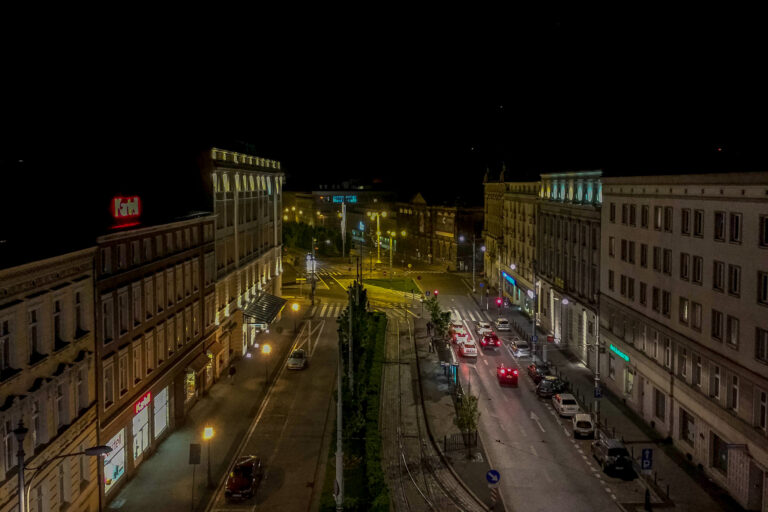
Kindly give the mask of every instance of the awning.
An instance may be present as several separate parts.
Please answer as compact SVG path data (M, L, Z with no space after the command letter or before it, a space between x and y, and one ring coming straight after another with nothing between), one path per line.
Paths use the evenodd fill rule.
M187 367L188 373L191 369L195 374L203 370L210 360L206 354L200 354L192 361L188 365Z
M244 311L244 315L248 317L245 322L249 324L260 323L270 324L282 310L287 301L285 299L266 293L262 293L258 298L247 306Z
M218 355L225 347L223 345L220 341L217 341L210 345L206 350L206 354L209 353L214 357Z

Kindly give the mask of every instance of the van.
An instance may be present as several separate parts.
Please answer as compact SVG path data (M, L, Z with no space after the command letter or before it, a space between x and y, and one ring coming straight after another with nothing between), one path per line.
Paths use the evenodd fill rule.
M627 473L632 471L632 460L630 455L623 443L617 439L611 439L600 435L598 439L591 444L593 455L604 471L613 471L621 473Z

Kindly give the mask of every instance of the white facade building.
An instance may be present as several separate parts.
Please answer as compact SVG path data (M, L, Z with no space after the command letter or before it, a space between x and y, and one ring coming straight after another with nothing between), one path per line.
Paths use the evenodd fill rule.
M657 431L671 438L675 445L748 510L768 510L768 241L768 173L603 178L600 336L607 349L600 362L602 380Z

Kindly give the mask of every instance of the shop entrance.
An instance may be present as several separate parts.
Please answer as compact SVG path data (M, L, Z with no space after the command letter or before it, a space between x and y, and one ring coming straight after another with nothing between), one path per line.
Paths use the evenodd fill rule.
M150 440L149 417L149 408L145 407L137 414L133 417L133 455L134 467L138 467L143 459L143 453L149 446Z

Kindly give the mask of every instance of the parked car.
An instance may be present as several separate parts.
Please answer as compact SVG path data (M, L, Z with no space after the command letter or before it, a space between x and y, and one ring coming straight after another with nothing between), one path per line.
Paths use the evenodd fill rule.
M530 357L531 353L530 350L530 346L527 341L519 339L513 340L509 345L512 352L515 357Z
M591 445L592 454L601 466L604 471L612 471L625 473L633 471L631 457L625 446L620 440L608 438L601 435Z
M476 358L478 354L476 344L471 339L467 341L459 344L459 351L461 356L466 357L472 357Z
M538 384L544 376L548 375L549 371L547 367L533 363L532 363L527 366L529 378L530 376L534 383Z
M298 370L306 368L308 362L305 350L301 349L297 349L292 352L289 357L287 361L287 368L290 370Z
M565 384L557 376L547 375L542 377L541 381L538 383L536 391L539 397L546 398L551 398L554 394L559 393L565 390Z
M501 386L502 385L511 385L517 387L518 385L518 370L516 369L506 367L502 364L497 367L497 378Z
M469 340L469 335L462 325L453 329L452 340L456 343L463 343Z
M498 337L494 332L491 331L484 336L480 340L482 348L487 348L498 349L501 345L501 341Z
M559 415L567 417L572 416L580 412L580 409L575 397L571 394L565 393L557 393L552 398L552 403L555 410Z
M225 497L227 501L232 501L252 498L255 494L258 486L263 478L263 470L260 458L252 454L247 456L242 456L236 461L235 465L229 475L226 484Z
M490 323L485 321L479 321L475 323L475 325L476 331L478 335L483 335L485 330L491 330L492 328Z
M583 413L576 413L572 418L574 437L580 437L594 438L595 432L595 425L590 415Z
M499 331L509 331L512 329L508 320L504 318L498 318L495 323L496 329Z

